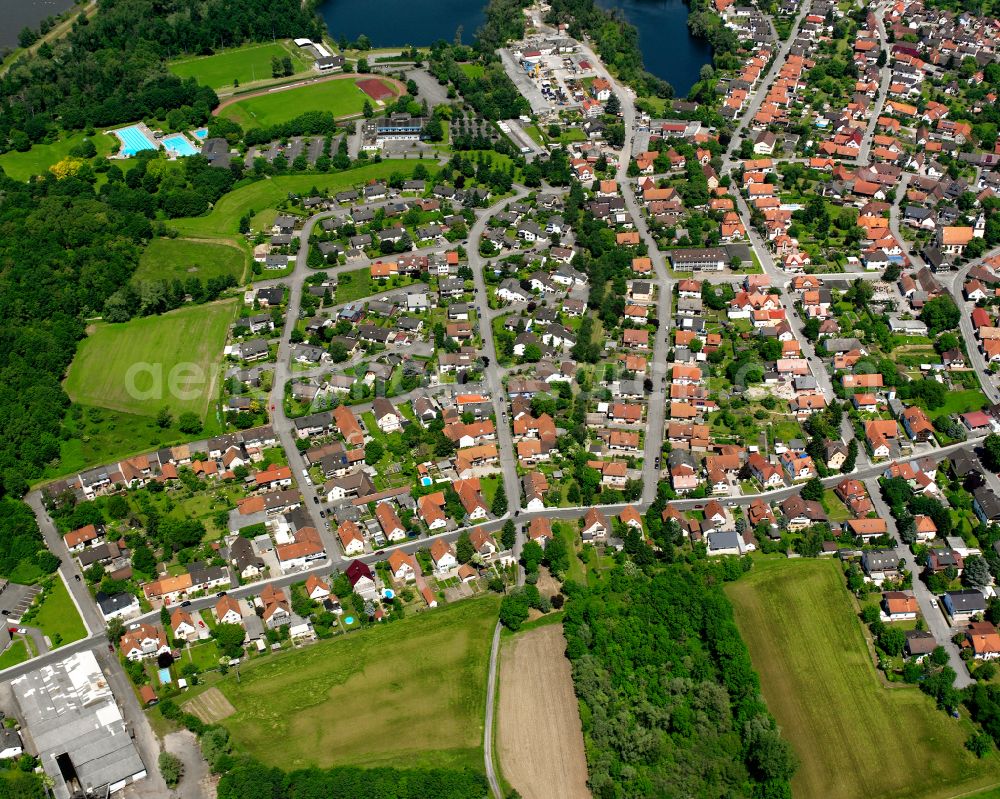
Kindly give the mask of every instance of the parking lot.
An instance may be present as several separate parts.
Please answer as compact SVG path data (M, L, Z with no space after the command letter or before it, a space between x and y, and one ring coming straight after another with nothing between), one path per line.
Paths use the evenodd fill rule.
M8 582L0 594L0 615L6 616L9 621L18 622L23 614L27 611L34 599L41 589L37 586L28 586Z

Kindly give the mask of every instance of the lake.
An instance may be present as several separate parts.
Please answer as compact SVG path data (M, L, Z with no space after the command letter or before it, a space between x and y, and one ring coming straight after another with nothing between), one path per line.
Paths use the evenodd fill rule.
M352 41L365 33L375 46L427 45L439 39L451 42L459 25L463 28L462 42L471 43L475 32L484 20L483 9L476 0L381 0L376 5L369 0L326 0L318 9L331 35L337 40L341 35ZM706 41L690 36L687 26L687 7L682 0L597 0L604 8L620 8L629 22L638 28L646 69L672 84L678 96L685 96L697 79L702 65L711 62L711 50Z
M0 26L0 48L16 47L18 34L26 26L36 29L40 21L50 15L57 16L74 5L73 0L0 0L0 18L3 22Z
M705 40L691 36L687 27L688 6L681 0L598 0L599 5L606 8L618 8L623 12L626 20L637 28L645 67L649 72L667 81L674 87L676 96L683 98L698 80L701 67L712 62L711 48Z
M466 45L473 42L475 31L485 22L484 5L477 0L377 0L327 0L318 7L318 12L325 22L330 35L337 41L342 35L352 42L365 33L375 47L387 47L409 45L425 46L442 39L452 43L459 25L463 29L462 40Z

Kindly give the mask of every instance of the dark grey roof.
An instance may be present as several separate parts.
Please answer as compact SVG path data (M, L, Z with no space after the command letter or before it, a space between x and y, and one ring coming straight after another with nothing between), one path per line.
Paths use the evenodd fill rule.
M950 603L952 608L957 612L961 612L970 613L983 611L986 607L986 603L984 595L979 591L975 589L962 589L964 590L948 592L946 596Z

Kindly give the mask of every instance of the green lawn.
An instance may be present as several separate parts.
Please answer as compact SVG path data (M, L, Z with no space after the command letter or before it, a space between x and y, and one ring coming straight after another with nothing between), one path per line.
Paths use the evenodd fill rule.
M369 296L374 293L389 288L389 282L374 281L370 278L370 267L364 267L348 272L342 273L338 276L338 280L335 297L335 303L338 304L355 301Z
M468 600L316 644L300 651L262 659L243 669L239 683L232 674L216 684L238 711L223 722L239 745L267 764L290 770L310 765L327 766L346 764L372 766L406 763L410 767L466 767L481 771L485 686L491 634L496 621L499 599L493 595Z
M962 746L973 728L969 720L957 721L935 708L933 701L913 686L883 687L871 659L856 612L845 587L837 562L813 559L792 560L755 558L753 572L726 587L741 634L748 645L769 708L800 759L800 766L791 784L794 797L836 799L907 797L918 799L953 797L1000 783L1000 765L995 754L980 762Z
M964 413L976 410L980 410L987 401L986 397L980 389L965 389L963 390L950 390L946 395L945 404L940 408L928 411L928 415L933 419L946 414Z
M459 67L465 75L471 78L477 78L482 76L485 72L485 68L482 64L468 63L460 63Z
M237 122L245 128L260 126L269 126L285 122L306 112L327 111L339 118L360 114L366 100L375 105L370 99L356 84L356 79L347 78L314 83L304 86L277 91L239 101L223 109L219 115Z
M19 639L15 639L0 656L0 670L15 666L29 659L29 654L26 646L24 640Z
M152 417L163 407L169 407L175 416L190 411L204 418L221 382L220 362L227 330L235 315L236 300L226 300L215 303L185 307L163 315L137 319L117 324L100 324L80 345L65 382L65 388L74 401Z
M45 174L51 166L67 156L70 149L79 144L86 138L83 132L75 135L63 138L52 144L36 144L26 152L11 151L0 156L0 166L8 176L15 180L26 181L36 175ZM99 156L107 156L115 147L117 141L114 137L98 132L92 139Z
M418 163L416 159L392 159L332 174L308 174L283 176L253 182L228 193L217 202L210 213L200 217L174 219L169 224L184 235L199 238L229 237L239 234L239 218L249 211L256 213L269 208L274 208L291 194L311 193L312 189L334 193L375 180L387 178L396 171L409 178ZM431 170L432 165L424 164Z
M54 648L86 637L86 630L66 587L57 575L53 581L52 588L46 591L44 598L31 619L25 623L38 628L49 638ZM57 635L61 637L60 641L56 640Z
M151 241L142 254L138 268L134 276L135 280L158 280L171 281L175 279L185 280L196 276L203 282L217 276L231 275L241 283L247 265L248 257L240 247L205 241L159 238Z
M214 639L191 646L185 647L181 654L178 668L182 669L185 664L194 663L202 672L218 668L221 654Z
M824 491L823 504L831 523L839 523L851 518L851 513L847 507L836 495L832 489L827 489Z
M207 56L172 61L168 66L169 71L182 78L193 77L200 83L216 89L232 87L235 79L241 84L272 79L271 62L272 57L290 56L296 74L309 70L311 65L301 54L302 50L293 44L284 42L248 45Z

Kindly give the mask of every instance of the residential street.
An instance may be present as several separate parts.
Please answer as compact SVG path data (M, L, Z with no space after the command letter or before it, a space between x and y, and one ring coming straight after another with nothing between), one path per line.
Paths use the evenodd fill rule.
M908 546L899 541L895 521L881 495L877 479L873 477L864 480L869 495L879 517L885 519L890 533L897 539L896 554L913 576L913 592L918 601L921 614L938 644L945 648L949 656L949 664L956 673L955 686L960 689L973 682L965 663L960 656L958 647L951 640L956 631L951 628L943 609L920 578L921 568L916 562Z

